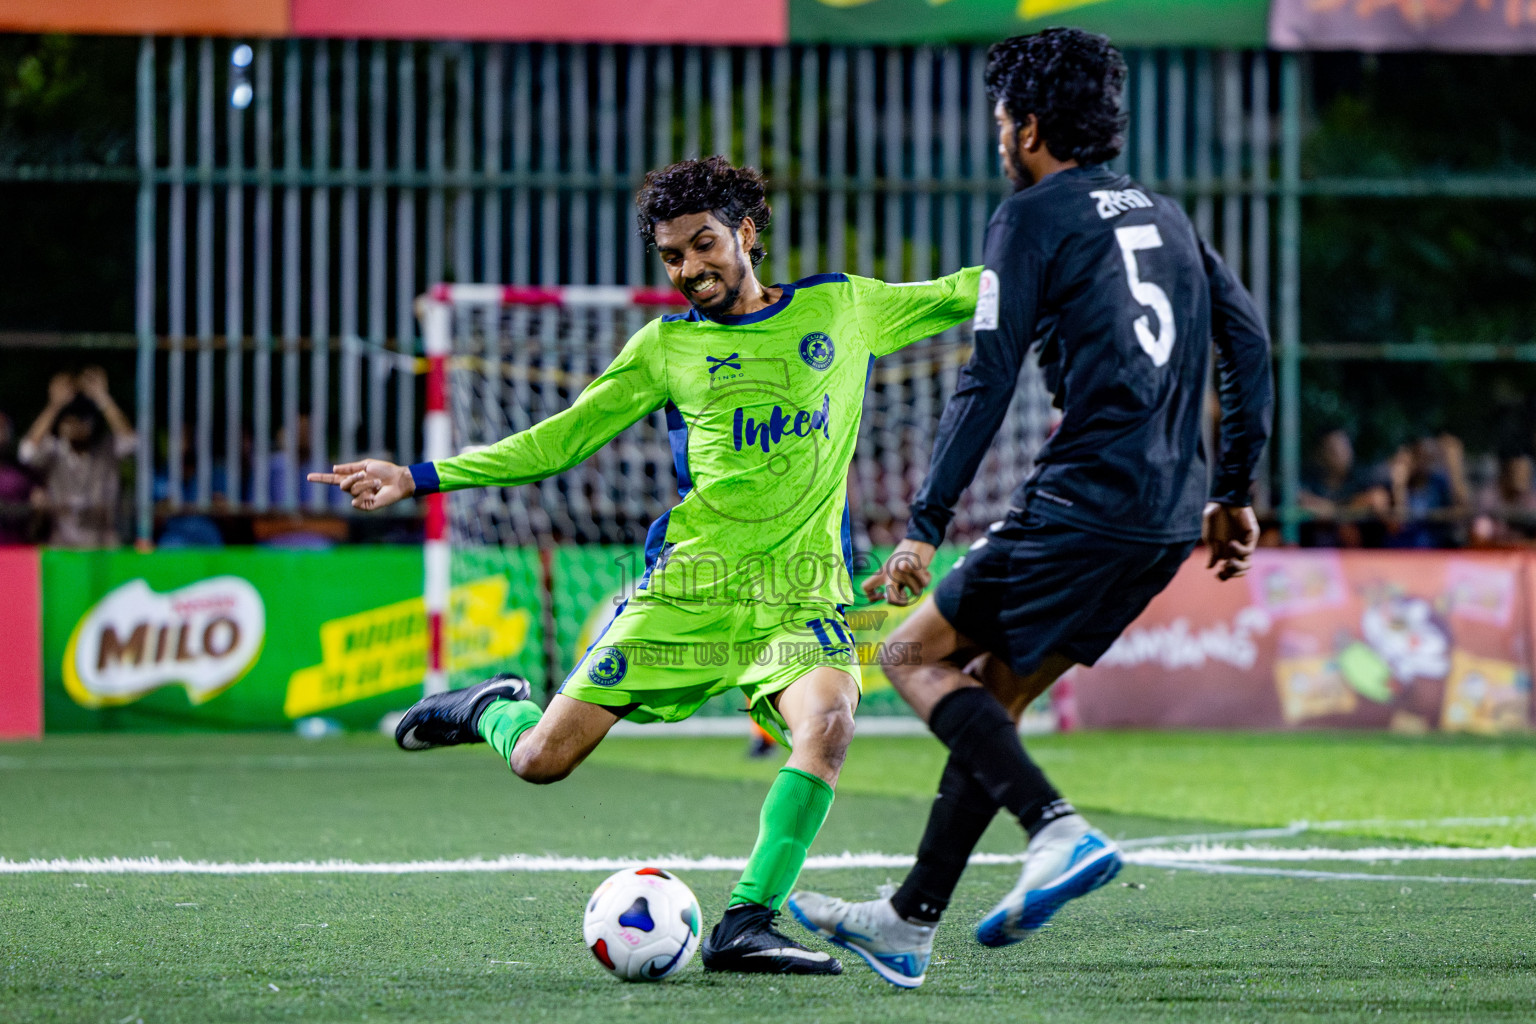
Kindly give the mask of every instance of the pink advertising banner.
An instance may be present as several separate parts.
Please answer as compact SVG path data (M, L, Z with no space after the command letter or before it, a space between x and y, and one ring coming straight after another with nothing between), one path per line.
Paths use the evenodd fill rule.
M1198 554L1093 668L1076 670L1066 681L1065 712L1079 727L1352 728L1503 733L1532 728L1531 669L1536 559L1517 553L1303 551L1260 551L1247 579L1217 582Z
M1270 46L1285 50L1446 51L1509 53L1536 51L1536 0L1272 0L1269 16Z
M43 722L41 640L40 558L38 549L25 547L0 547L0 614L0 740L41 737Z
M292 0L292 30L295 35L316 36L438 39L619 42L626 43L662 43L683 42L714 45L775 45L786 41L788 29L787 0L721 0L705 6L683 0L441 0L427 4L419 0Z

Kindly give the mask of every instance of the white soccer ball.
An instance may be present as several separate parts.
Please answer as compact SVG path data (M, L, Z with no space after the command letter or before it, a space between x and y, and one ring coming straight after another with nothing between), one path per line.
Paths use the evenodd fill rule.
M697 900L687 885L670 872L653 866L621 870L601 883L588 901L583 922L583 938L596 959L610 974L629 981L657 981L676 973L690 961L700 942L701 914Z

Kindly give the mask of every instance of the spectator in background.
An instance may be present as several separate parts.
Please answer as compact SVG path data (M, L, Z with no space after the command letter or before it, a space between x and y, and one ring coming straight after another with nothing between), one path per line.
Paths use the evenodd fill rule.
M1536 469L1530 456L1519 454L1504 458L1501 462L1496 480L1480 492L1477 502L1477 514L1472 523L1472 543L1477 546L1507 546L1528 544L1536 534Z
M48 388L48 403L21 442L20 461L43 476L44 504L52 519L46 543L65 548L116 547L120 542L117 526L120 487L120 463L133 455L137 438L128 420L110 396L106 372L98 367L89 367L76 377L66 374L55 375Z
M177 504L184 506L195 506L198 501L198 471L191 431L184 428L180 433L180 447L181 475ZM227 504L229 499L225 468L222 462L214 461L210 467L210 503L217 508ZM170 454L167 450L161 467L156 471L152 486L152 498L157 505L170 502L172 492L169 468ZM169 449L168 437L163 434L160 448Z
M19 464L16 458L16 444L11 419L0 412L0 545L24 544L30 540L33 511L32 501L35 485L31 477Z
M306 469L311 459L310 417L302 412L293 424L284 424L278 427L270 453L268 481L271 512L253 523L257 542L263 546L293 549L324 550L349 537L348 521L332 511L318 514L308 506L313 496L323 492L329 505L333 494L306 480ZM289 460L288 443L291 436L296 449L296 459ZM284 505L291 499L297 507L290 511Z
M1464 449L1459 439L1448 433L1436 437L1425 437L1412 444L1400 447L1387 464L1387 546L1394 548L1445 548L1458 546L1460 519L1470 511L1471 504L1464 462Z
M1302 542L1304 546L1340 547L1360 547L1365 541L1363 534L1372 533L1371 524L1367 524L1363 532L1358 513L1371 510L1373 502L1369 489L1356 470L1354 448L1349 434L1341 427L1328 432L1320 439L1313 464L1303 476L1298 497L1301 508L1316 519L1303 525Z
M289 424L278 426L269 458L269 497L273 507L282 507L291 494L297 494L296 501L300 506L308 505L315 488L305 478L305 468L311 463L310 420L308 414L301 413L297 418L294 439L298 456L291 467L288 456ZM295 488L290 491L290 476Z
M181 476L179 490L174 503L169 468L170 458L168 454L162 467L156 471L152 487L152 495L158 510L166 514L157 542L160 548L219 547L223 545L223 538L217 522L207 513L183 511L198 503L197 461L190 431L183 428L180 432L180 448ZM210 503L213 508L222 509L228 505L226 474L222 463L214 462L210 468ZM168 437L165 447L169 447Z

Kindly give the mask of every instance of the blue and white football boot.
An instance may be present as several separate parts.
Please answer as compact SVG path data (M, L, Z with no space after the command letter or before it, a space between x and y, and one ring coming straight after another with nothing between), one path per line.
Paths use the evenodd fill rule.
M1122 865L1117 845L1097 829L1092 828L1080 814L1070 814L1050 822L1030 840L1019 882L976 927L976 939L985 946L1000 947L1019 942L1044 925L1065 903L1103 886L1118 873Z
M888 898L854 903L812 892L801 891L793 894L787 902L788 909L803 926L861 957L882 979L900 988L916 988L924 982L930 959L936 926L910 922L897 914Z

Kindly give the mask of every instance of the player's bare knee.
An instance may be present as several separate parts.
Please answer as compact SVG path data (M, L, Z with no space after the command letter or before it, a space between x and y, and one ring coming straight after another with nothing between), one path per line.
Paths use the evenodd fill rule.
M823 711L810 717L794 735L797 747L802 743L801 736L806 735L804 750L832 776L829 781L835 781L835 777L843 764L854 733L853 713L848 708L836 708Z
M813 709L796 722L790 724L796 747L804 747L827 759L840 762L853 738L854 720L852 708L845 702L838 702Z
M525 738L516 745L509 761L512 771L526 782L538 785L551 784L562 780L570 774L573 766L568 760L538 741L530 741Z
M824 747L829 753L834 753L839 761L845 753L853 738L855 726L852 709L845 705L841 705L835 708L827 710L821 717L821 731Z

